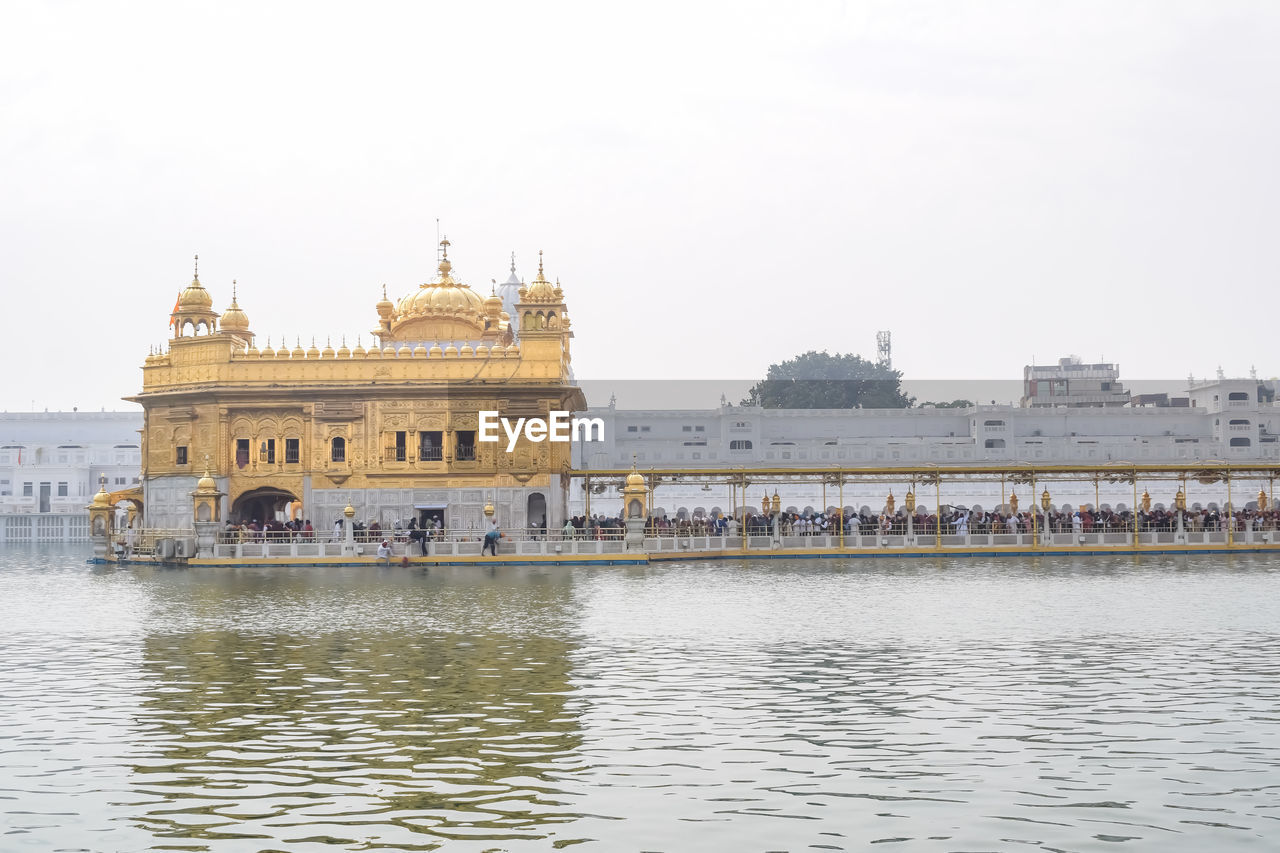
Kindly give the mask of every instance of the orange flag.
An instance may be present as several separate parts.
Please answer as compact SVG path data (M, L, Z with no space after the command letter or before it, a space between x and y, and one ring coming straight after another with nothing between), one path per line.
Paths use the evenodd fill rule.
M176 314L180 306L180 302L181 292L175 300L175 304L172 311L169 325L172 326L176 323L176 318L172 315Z

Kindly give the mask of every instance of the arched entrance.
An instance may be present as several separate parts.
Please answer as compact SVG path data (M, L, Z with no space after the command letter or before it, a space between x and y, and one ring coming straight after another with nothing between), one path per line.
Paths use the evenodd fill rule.
M262 487L242 494L234 501L231 511L231 520L237 523L255 521L261 523L271 520L287 521L288 517L285 510L287 504L299 502L298 498L290 492L274 487Z
M534 492L529 495L527 501L526 525L530 528L540 528L545 530L548 523L546 499L542 493Z

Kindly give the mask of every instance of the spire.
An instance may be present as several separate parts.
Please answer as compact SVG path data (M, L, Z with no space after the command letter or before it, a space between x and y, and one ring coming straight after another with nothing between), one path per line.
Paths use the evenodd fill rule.
M544 279L543 264L543 251L539 250L538 279Z
M233 305L237 300L237 280L233 278L233 301L232 299Z
M441 239L440 243L442 258L443 260L447 260L447 249L451 244L446 235L445 237Z
M511 260L510 271L513 277L516 271L515 256L514 250L511 253Z
M193 277L195 281L198 281L198 254L194 254L194 273Z

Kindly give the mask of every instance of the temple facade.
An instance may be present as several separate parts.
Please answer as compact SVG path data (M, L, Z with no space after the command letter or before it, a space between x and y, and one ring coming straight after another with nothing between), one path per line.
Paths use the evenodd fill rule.
M351 505L359 522L436 521L453 529L484 526L486 504L504 528L563 524L567 502L570 444L521 438L514 444L478 441L479 412L492 410L512 420L582 410L586 403L572 379L570 357L571 326L562 290L545 277L540 257L537 278L516 288L509 305L495 291L485 298L455 276L444 240L435 277L393 303L384 291L374 307L377 323L372 347L259 347L234 289L229 307L219 315L197 274L181 293L171 317L172 336L166 348L145 358L141 394L128 398L142 407L140 502L149 528L186 528L195 520L264 520L285 515L309 519L318 530L332 526ZM218 494L209 519L193 518L193 494L207 469Z

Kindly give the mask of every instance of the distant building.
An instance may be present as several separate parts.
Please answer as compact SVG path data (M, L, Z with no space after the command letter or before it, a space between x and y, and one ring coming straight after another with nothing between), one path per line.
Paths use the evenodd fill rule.
M1266 385L1248 379L1218 379L1192 384L1184 396L1161 395L1169 405L1128 406L1079 404L1060 409L1039 405L983 405L959 409L941 408L797 410L724 405L706 410L622 410L612 406L588 409L587 416L603 419L604 442L574 447L574 469L624 469L634 462L642 469L705 469L901 467L1010 464L1169 463L1219 459L1237 462L1280 461L1280 409ZM654 504L667 509L726 507L725 496L695 485L664 484ZM616 503L616 495L595 485L593 510L606 511ZM586 509L580 482L571 497L574 512ZM819 494L793 494L790 499L818 506Z
M1024 367L1024 389L1020 404L1024 407L1118 407L1128 405L1131 397L1119 380L1118 366L1110 363L1084 364L1077 356L1059 359L1056 365L1028 365Z
M141 412L91 412L0 413L0 543L77 541L88 538L88 515L85 508L101 484L110 492L127 489L139 483Z

